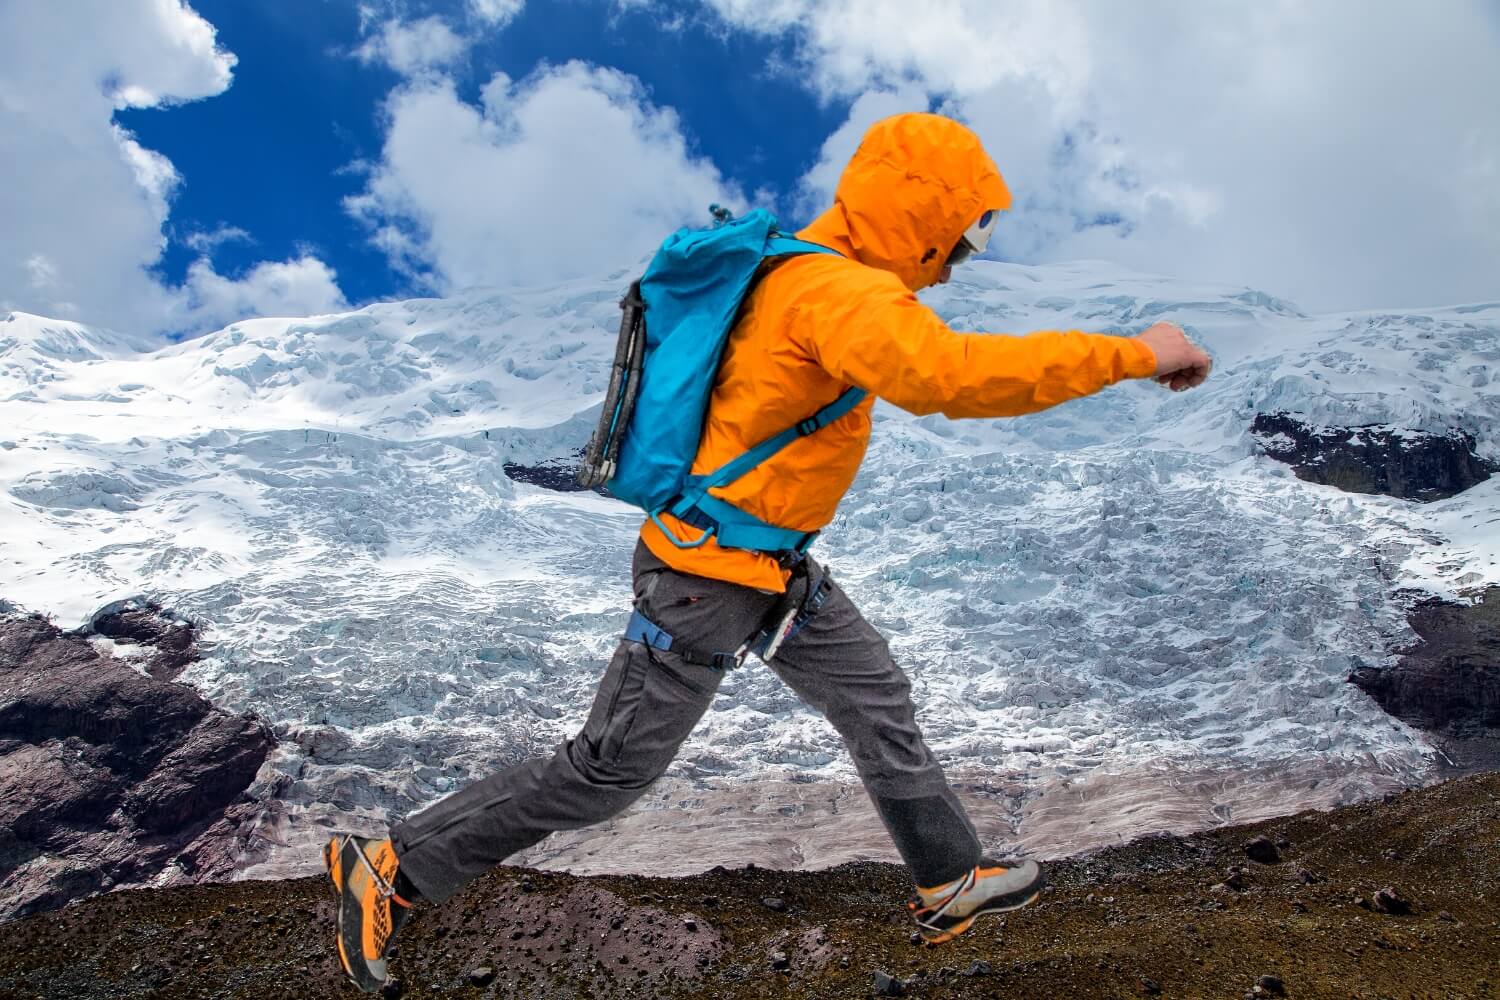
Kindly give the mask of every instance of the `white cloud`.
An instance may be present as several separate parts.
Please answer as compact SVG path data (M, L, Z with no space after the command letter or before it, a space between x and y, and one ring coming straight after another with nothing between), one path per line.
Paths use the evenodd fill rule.
M1255 284L1317 308L1431 304L1496 297L1500 287L1500 199L1496 165L1500 153L1500 40L1494 15L1477 1L1372 9L1354 0L1317 3L1130 5L1074 0L997 4L984 0L934 0L918 16L901 0L704 0L731 25L789 39L799 51L815 92L846 97L899 85L918 86L975 127L1007 177L1018 203L996 236L1000 252L1034 262L1094 255L1146 270Z
M249 243L256 242L250 233L242 228L221 223L217 228L211 231L199 231L188 234L181 242L204 255L210 254L221 245L238 242Z
M348 305L338 287L334 271L316 257L304 256L295 260L258 263L239 279L230 279L218 274L207 258L200 258L190 266L184 286L185 297L178 305L180 315L174 325L182 328L211 329L248 316L310 316L342 310Z
M469 8L474 16L492 28L503 26L518 15L524 6L524 0L469 0Z
M165 107L219 95L230 85L236 56L217 47L214 28L181 0L73 0L67 3L0 3L0 38L25 40L8 46L0 66L0 148L5 150L5 181L0 190L0 309L18 309L136 331L163 330L196 313L184 303L189 290L164 286L151 272L164 248L163 226L180 176L167 158L142 146L112 119L116 109ZM250 303L275 301L259 286L241 298Z
M739 201L711 163L692 156L675 112L650 105L638 81L619 72L574 62L558 67L543 67L519 83L499 73L484 87L478 107L459 99L450 79L424 79L399 88L388 99L388 128L382 156L362 194L346 202L350 211L370 225L376 245L439 290L476 285L532 283L601 272L643 255L678 225L706 223L708 203Z
M360 60L367 63L382 62L402 75L413 75L440 69L454 64L465 54L472 40L456 33L439 17L432 16L409 22L396 18L384 21L377 32L367 39L354 53Z

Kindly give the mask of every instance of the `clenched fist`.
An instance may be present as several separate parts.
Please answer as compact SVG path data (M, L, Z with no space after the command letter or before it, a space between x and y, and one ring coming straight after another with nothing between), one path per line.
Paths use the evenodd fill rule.
M1175 391L1196 387L1204 382L1212 368L1212 360L1207 353L1190 341L1180 326L1165 322L1157 322L1135 338L1148 346L1156 356L1157 368L1154 377L1158 383Z

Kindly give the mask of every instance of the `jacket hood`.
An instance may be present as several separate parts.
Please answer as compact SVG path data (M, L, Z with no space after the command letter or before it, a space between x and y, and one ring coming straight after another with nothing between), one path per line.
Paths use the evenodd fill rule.
M987 209L1008 210L1012 199L1000 173L971 129L950 118L926 113L909 113L886 118L870 128L840 178L833 206L798 234L801 238L833 248L861 263L893 273L913 292L936 282L947 257L967 228Z

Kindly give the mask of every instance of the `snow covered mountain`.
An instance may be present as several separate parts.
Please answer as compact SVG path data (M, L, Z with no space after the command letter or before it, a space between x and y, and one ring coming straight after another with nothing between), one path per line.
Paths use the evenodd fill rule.
M1385 662L1414 638L1402 614L1404 590L1459 598L1500 578L1500 477L1433 504L1343 491L1296 478L1249 429L1257 414L1288 413L1305 425L1470 436L1481 460L1500 460L1500 302L1440 309L1311 316L1262 292L1135 275L1095 263L1037 268L979 262L926 299L959 329L1137 331L1158 318L1183 323L1214 353L1218 369L1202 389L1177 395L1140 381L1021 420L951 422L879 406L871 455L818 551L908 666L924 727L993 842L1057 854L1152 830L1254 818L1422 781L1434 767L1433 747L1345 680L1352 668ZM573 735L628 612L628 563L639 515L608 498L528 484L525 470L568 458L586 441L603 392L626 270L593 281L375 305L346 315L248 321L164 348L19 312L0 319L0 598L75 626L129 597L149 597L202 626L212 654L181 677L225 709L261 714L282 740L252 791L265 803L244 850L249 874L307 870L310 844L328 824L373 825ZM658 789L617 823L540 844L531 862L580 870L692 871L749 858L791 866L891 855L832 729L754 662L727 678L719 700Z

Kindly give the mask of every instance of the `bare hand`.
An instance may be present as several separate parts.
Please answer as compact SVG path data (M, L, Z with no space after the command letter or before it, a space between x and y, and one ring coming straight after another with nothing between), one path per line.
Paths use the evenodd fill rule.
M1175 391L1196 387L1205 381L1212 367L1212 360L1207 353L1190 341L1180 327L1172 323L1157 322L1135 338L1148 346L1156 356L1157 368L1154 377L1158 383Z

